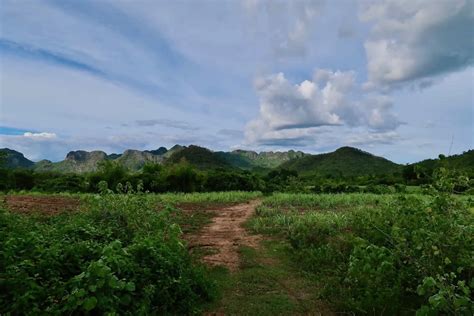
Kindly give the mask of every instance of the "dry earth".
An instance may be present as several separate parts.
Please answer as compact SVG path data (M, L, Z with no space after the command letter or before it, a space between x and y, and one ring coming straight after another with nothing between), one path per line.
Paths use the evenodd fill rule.
M78 211L80 204L80 200L75 198L56 196L44 196L22 195L9 195L4 198L4 202L11 211L28 214L34 214L53 215L65 212Z
M260 240L259 236L249 234L243 226L243 225L252 215L255 209L261 202L260 200L253 200L246 203L225 207L215 211L216 216L212 220L212 222L197 233L186 238L189 243L191 248L207 248L213 252L205 255L201 260L210 265L223 265L232 271L238 270L239 262L239 255L238 251L241 246L257 247Z

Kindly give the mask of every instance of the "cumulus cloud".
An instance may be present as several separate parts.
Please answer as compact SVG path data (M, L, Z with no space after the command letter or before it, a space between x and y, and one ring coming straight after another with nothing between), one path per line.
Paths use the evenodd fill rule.
M384 0L382 1L370 1L363 6L360 15L362 21L370 22L372 26L371 34L365 44L369 80L372 85L379 86L392 86L408 82L415 82L422 87L428 86L432 77L455 71L473 65L474 61L474 0L438 0L434 1L420 0L414 1Z
M373 94L363 95L362 88L356 83L354 71L343 72L320 69L315 71L313 79L304 81L299 84L293 84L281 73L255 79L255 87L260 103L260 116L248 124L246 130L246 142L263 144L280 139L293 139L298 144L309 141L313 135L312 129L324 126L339 126L343 125L351 127L363 126L373 131L387 131L396 129L401 123L391 109L393 105L391 100L388 96Z

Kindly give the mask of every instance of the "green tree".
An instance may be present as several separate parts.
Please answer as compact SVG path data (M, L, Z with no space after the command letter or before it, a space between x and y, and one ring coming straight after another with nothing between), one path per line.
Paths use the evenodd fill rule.
M200 179L198 174L192 166L185 159L181 159L179 163L173 165L167 169L166 178L167 185L169 191L182 192L192 192L196 191L199 187L200 183Z

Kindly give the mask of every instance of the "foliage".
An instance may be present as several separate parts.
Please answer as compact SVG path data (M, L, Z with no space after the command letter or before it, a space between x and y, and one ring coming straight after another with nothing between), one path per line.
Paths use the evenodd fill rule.
M248 191L261 191L264 189L265 185L264 181L256 175L249 172L230 171L223 169L216 169L208 172L204 183L204 187L206 191L233 191L237 190Z
M219 155L205 148L193 145L183 148L183 149L172 154L167 161L168 164L180 163L182 160L186 160L189 163L201 169L228 168L232 167L228 162Z
M173 209L169 208L161 212L155 211L155 201L142 194L110 194L102 182L103 195L89 196L90 210L71 215L64 215L46 218L37 218L18 215L1 210L0 215L0 312L18 314L146 314L188 314L198 312L200 305L214 297L214 287L204 269L192 262L180 237L180 228L171 221Z
M433 172L441 168L444 168L448 170L456 170L465 174L472 178L474 175L474 150L473 149L466 151L461 154L449 156L439 155L439 159L427 159L417 163L413 164L416 167L425 172L429 176L433 175Z

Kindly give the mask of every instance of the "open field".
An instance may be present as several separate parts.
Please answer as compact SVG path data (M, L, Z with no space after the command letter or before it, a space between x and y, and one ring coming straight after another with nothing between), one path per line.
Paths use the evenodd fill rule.
M0 235L1 250L0 283L0 311L28 313L80 313L89 312L198 314L203 313L263 315L296 314L318 314L329 315L341 312L380 314L406 313L447 313L468 314L472 312L474 237L473 201L468 197L453 197L449 195L391 194L276 194L264 197L258 192L228 192L222 193L168 194L61 194L57 195L19 194L2 196Z

